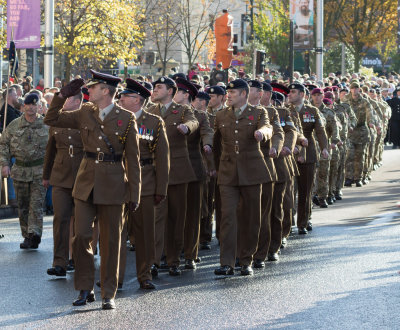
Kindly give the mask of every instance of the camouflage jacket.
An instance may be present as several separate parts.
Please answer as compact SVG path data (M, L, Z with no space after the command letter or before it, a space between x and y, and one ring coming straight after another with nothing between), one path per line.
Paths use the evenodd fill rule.
M353 110L357 118L357 124L353 131L349 133L349 137L353 143L359 144L368 143L370 139L369 124L371 121L371 114L372 110L371 105L365 97L359 96L355 101L350 94L347 101Z
M42 178L43 164L48 138L49 127L44 124L42 116L38 114L36 119L32 124L26 120L24 115L14 120L7 126L0 139L0 166L9 166L11 157L15 157L16 161L11 170L11 177L18 181L28 182ZM22 162L29 166L22 166L17 163ZM40 164L32 166L28 163L34 163L35 162Z

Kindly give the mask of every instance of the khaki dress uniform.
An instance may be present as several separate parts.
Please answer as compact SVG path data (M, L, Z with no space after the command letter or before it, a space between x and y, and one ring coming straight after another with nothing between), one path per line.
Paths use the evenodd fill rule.
M190 161L196 176L196 181L193 181L188 184L187 197L187 210L185 223L184 244L184 258L190 260L196 260L198 256L198 252L200 233L200 224L204 186L207 178L206 168L204 162L202 152L202 146L208 145L212 148L214 130L210 127L210 123L207 114L203 112L194 109L194 114L199 124L199 128L194 132L188 136L187 141Z
M298 163L298 167L300 174L298 181L298 199L297 222L297 228L306 228L309 220L311 209L311 196L313 180L314 180L316 163L318 159L317 149L313 133L315 132L321 151L322 150L328 147L328 140L319 110L313 106L309 105L303 105L301 109L297 109L301 122L304 135L308 140L308 146L306 149L305 163L302 164Z
M130 224L127 234L131 237L135 238L136 264L137 279L139 283L153 279L150 271L155 259L155 214L154 195L166 196L167 192L170 163L169 154L169 146L164 121L158 116L151 114L143 109L141 115L136 120L138 126L139 136L140 159L141 171L141 194L139 207L134 213L130 212L126 212L125 217L126 224ZM123 284L126 262L126 245L121 243L121 252L119 276L119 283ZM123 233L122 238L127 237Z
M42 115L37 114L35 121L31 123L26 120L24 115L12 121L5 129L0 139L0 166L9 166L11 157L15 157L16 161L11 170L11 175L16 193L20 226L22 235L26 239L34 237L38 245L42 236L43 222L43 206L46 190L42 183L43 166L49 128L44 124Z
M275 184L278 179L274 160L269 156L269 152L272 147L276 149L278 156L283 146L284 133L280 123L279 116L275 108L271 107L266 107L265 110L267 111L269 122L273 129L273 134L271 139L267 141L262 141L260 145L267 167L266 177L267 175L267 182L262 183L261 208L261 223L259 236L257 250L253 257L254 259L265 260L267 256L271 239L271 229L272 225L271 218L271 213L275 188ZM238 227L239 238L241 237L240 233L242 228ZM239 246L242 242L239 240ZM246 216L243 213L242 216Z
M80 130L68 128L59 128L51 127L49 133L49 139L47 144L44 164L43 169L43 180L48 180L53 187L52 194L53 205L54 211L53 226L54 254L53 259L53 267L59 266L65 269L68 263L69 257L69 246L70 220L74 213L74 201L72 195L72 191L81 161L83 157L83 148Z
M161 108L159 104L149 108L148 112L162 117L165 123L167 136L170 150L170 169L167 193L167 198L156 207L156 242L156 251L155 264L160 266L162 253L164 248L164 235L165 237L165 253L167 257L167 262L170 267L178 267L180 263L180 254L184 246L184 232L187 204L187 189L188 183L196 180L196 176L192 167L189 157L187 145L187 136L183 135L177 130L177 126L181 124L185 124L189 130L188 134L195 132L199 125L190 107L172 102L162 115Z
M297 159L302 156L305 160L306 154L306 148L301 145L301 141L304 137L301 123L299 115L297 111L288 109L292 120L296 129L297 134L297 138L295 146L299 151L297 155L291 154L293 155L288 156L288 161L287 165L293 174L287 183L285 191L283 206L283 212L284 214L282 226L282 238L287 238L291 232L291 228L293 224L293 220L295 209L295 191L297 192L297 185L295 189L295 184L297 181L297 179L300 175L297 164Z
M265 140L269 140L272 135L267 113L264 109L247 105L237 119L231 107L224 108L217 113L215 124L214 144L215 156L215 162L218 173L218 183L221 195L221 202L220 249L220 262L222 266L229 266L233 268L235 264L237 241L237 229L239 225L242 230L241 235L243 244L241 244L239 254L239 263L243 266L250 266L257 248L261 222L261 185L269 180L265 174L268 169L259 143L254 137L254 132L259 129L264 135ZM241 200L242 210L238 216L237 207Z
M102 122L99 117L99 107L92 103L85 103L79 110L68 112L61 112L65 99L56 94L45 117L45 123L53 127L74 128L80 130L85 154L80 166L72 193L75 203L75 235L73 239L73 252L75 264L75 272L74 281L76 290L92 290L94 282L94 265L93 252L91 248L93 218L98 218L100 228L101 280L101 293L103 299L114 299L117 290L121 233L123 227L122 210L124 204L128 202L139 203L140 199L140 175L138 139L136 121L131 113L115 104ZM103 136L107 137L114 150L113 154Z

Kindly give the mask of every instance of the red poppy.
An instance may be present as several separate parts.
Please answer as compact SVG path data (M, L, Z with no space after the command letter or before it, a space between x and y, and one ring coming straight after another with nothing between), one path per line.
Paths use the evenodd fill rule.
M123 121L122 120L118 120L117 123L118 126L121 127L123 123Z
M252 121L253 119L254 121L254 117L251 115L252 116L248 116L248 119Z
M172 113L174 114L178 114L179 111L177 110L173 110Z

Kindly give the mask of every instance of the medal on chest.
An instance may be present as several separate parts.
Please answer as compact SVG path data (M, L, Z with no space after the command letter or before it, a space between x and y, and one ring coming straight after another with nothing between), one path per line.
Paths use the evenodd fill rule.
M147 129L145 125L144 127L143 123L139 128L138 130L139 138L146 140L151 141L154 139L154 130Z
M283 128L286 124L284 118L280 118L280 123Z

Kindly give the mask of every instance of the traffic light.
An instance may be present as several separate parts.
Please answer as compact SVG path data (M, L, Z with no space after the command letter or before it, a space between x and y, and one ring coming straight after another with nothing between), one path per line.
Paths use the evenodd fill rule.
M265 51L257 50L256 53L256 74L261 74L263 73L265 69L265 65L266 53Z

